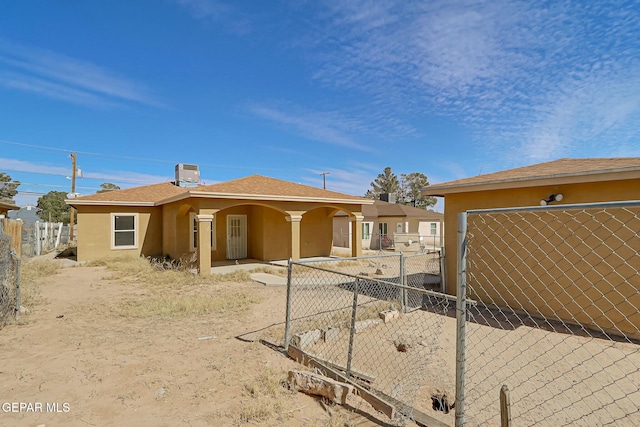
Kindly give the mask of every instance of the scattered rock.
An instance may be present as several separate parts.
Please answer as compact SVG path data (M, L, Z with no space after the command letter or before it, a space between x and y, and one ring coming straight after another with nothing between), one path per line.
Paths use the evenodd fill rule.
M321 337L324 342L332 342L337 341L339 337L340 329L338 328L333 328L329 327L329 328L322 329L321 333Z
M339 382L315 373L302 371L289 371L288 376L289 384L294 388L307 394L321 396L325 397L335 403L345 404L348 394L353 391L353 386Z
M301 349L303 349L317 342L321 337L321 329L314 329L309 331L299 334L294 335L291 342L293 345Z
M396 310L386 310L379 313L379 317L385 322L383 323L387 323L394 319L399 318L399 312Z
M378 268L377 268L374 274L377 275L383 275L383 273L382 269Z
M410 349L419 345L422 340L422 337L419 337L408 334L406 335L402 334L392 341L394 345L399 352L406 352L410 350Z
M155 393L156 400L160 400L167 396L169 392L169 390L165 388L159 388Z
M30 313L30 310L27 308L23 306L20 306L19 310L19 314L24 315L26 315Z
M382 319L367 319L369 320L364 320L355 322L355 332L357 333L363 330L379 324L382 323Z
M399 352L407 352L411 347L409 344L400 342L401 343L395 343L396 347Z
M59 319L64 317L64 315L58 315L55 317Z

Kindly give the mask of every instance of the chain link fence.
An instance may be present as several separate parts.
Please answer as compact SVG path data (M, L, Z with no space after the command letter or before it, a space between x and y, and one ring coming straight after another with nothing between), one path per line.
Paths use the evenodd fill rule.
M401 254L316 262L310 261L290 262L289 267L285 348L294 348L323 366L340 373L347 382L361 387L361 392L387 403L393 409L385 413L401 424L409 418L419 418L433 412L434 398L442 405L442 411L449 411L448 397L453 402L452 378L443 374L442 361L436 359L446 320L452 322L450 310L454 305L450 297L439 292L440 284L439 278L441 261L438 252L418 254L406 257ZM446 381L450 384L448 396L443 385ZM453 322L449 331L456 333Z
M465 362L458 366L456 426L503 425L510 417L517 426L560 426L569 425L592 426L640 426L640 202L580 205L550 206L541 208L470 211L459 216L459 258L458 308L462 321L458 325L460 349L457 358ZM508 390L501 409L499 392L504 384Z
M0 224L0 329L6 325L12 318L18 314L18 309L20 305L20 261L12 247L13 237L3 232L2 222Z

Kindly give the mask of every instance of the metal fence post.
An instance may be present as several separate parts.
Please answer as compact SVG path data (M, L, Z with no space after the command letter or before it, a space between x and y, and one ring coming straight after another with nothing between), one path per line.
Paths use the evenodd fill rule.
M290 342L291 326L291 307L292 303L291 299L292 289L292 258L290 258L288 263L287 282L286 308L286 315L285 336L285 340L284 345L285 351L287 350Z
M443 245L440 249L440 260L439 258L440 266L440 275L441 281L440 292L445 293L447 292L446 269L446 261L445 248Z
M351 366L353 354L353 348L355 332L355 328L357 312L359 285L360 279L356 278L354 285L354 292L352 309L351 324L349 339L347 360L346 373L347 377L349 377L351 372Z
M401 251L400 256L400 284L403 286L407 286L406 269L406 264L405 266L406 259L403 253ZM408 309L407 293L406 289L402 288L400 290L401 296L400 294L401 300L401 313L407 313Z
M15 319L18 320L20 311L21 301L20 279L21 267L21 260L13 250L11 254L14 259L16 263L16 276L15 280L16 292L16 296Z
M458 244L457 269L458 276L457 287L457 303L456 307L457 321L456 346L456 378L455 427L460 427L464 426L464 408L465 364L465 347L466 299L466 246L467 216L466 212L458 213L458 221L457 240Z

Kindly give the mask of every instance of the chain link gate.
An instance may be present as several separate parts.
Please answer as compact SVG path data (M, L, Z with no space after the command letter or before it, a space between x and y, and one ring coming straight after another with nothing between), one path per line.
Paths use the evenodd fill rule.
M456 416L456 426L500 425L501 415L498 399L502 385L508 386L511 401L510 412L515 426L599 425L640 426L640 261L640 202L629 202L470 211L458 217L460 250L458 294L462 299L458 307L465 321L459 325L462 364L458 368L459 401ZM476 301L475 305L468 304L468 298Z
M439 253L423 253L405 257L401 254L317 262L311 261L290 262L287 298L287 318L284 347L300 352L318 364L339 373L344 381L360 387L360 391L378 399L387 410L376 406L399 424L410 418L439 422L432 417L433 396L445 397L441 367L440 342L446 320L453 325L450 313L452 297L430 289L440 287L439 281L434 279L440 269ZM449 387L452 403L453 390Z

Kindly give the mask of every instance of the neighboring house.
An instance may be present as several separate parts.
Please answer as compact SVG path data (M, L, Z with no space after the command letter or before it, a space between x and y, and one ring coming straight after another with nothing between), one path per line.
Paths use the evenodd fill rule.
M13 219L20 220L25 224L33 224L38 221L42 221L37 215L38 207L31 205L27 205L20 208L9 213L9 218Z
M364 217L362 224L362 247L366 249L380 249L380 239L383 238L383 247L393 246L393 235L412 233L421 237L423 246L432 247L442 247L442 242L444 214L437 212L400 204L390 203L377 199L373 204L363 206L362 213ZM347 248L351 247L352 223L345 212L341 212L335 215L333 224L334 232L334 245Z
M640 320L637 310L640 285L637 273L637 252L632 252L632 258L622 258L619 253L595 266L589 263L611 256L614 246L602 244L614 231L600 225L594 219L586 230L573 223L563 222L540 208L543 200L557 205L640 200L640 158L589 158L585 159L564 159L432 185L422 190L423 195L444 197L446 268L446 292L455 295L457 286L458 214L470 210L504 208L539 207L529 211L526 222L521 214L506 214L497 227L484 230L480 220L475 218L468 226L476 241L486 241L486 246L481 249L483 259L470 259L478 254L469 249L467 268L475 269L474 280L485 284L486 294L471 296L496 305L507 305L543 315L586 324L606 330L637 330ZM617 231L618 237L625 240L627 245L638 248L637 219ZM607 280L597 279L600 269L614 269ZM573 303L595 292L606 297L591 296L591 303ZM639 207L622 213L620 217L634 215L640 217ZM501 250L515 253L515 258L504 260ZM561 201L553 201L550 195L562 195ZM628 292L634 302L623 298ZM634 266L633 274L629 273L628 265ZM536 234L539 229L547 230L545 234ZM545 245L553 251L544 250ZM517 261L517 267L510 264Z
M363 205L372 204L372 200L256 175L210 185L197 185L197 181L185 179L176 166L176 181L102 193L67 200L78 212L78 261L121 256L156 256L165 255L175 258L197 251L200 274L209 274L212 261L233 260L248 258L263 260L327 256L331 253L333 215L339 211L349 212L352 221L361 229ZM362 254L360 234L352 250L354 257Z
M16 205L15 204L12 200L8 200L4 199L6 200L0 200L0 217L7 217L9 211L16 210L20 209L20 207Z

